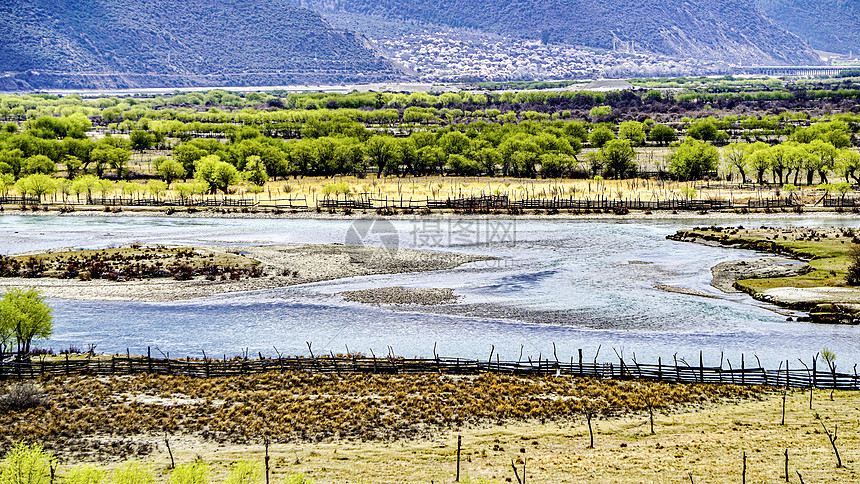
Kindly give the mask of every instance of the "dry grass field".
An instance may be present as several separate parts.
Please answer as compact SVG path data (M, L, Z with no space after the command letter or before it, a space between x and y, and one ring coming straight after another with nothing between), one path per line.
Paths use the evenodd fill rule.
M166 481L170 464L165 435L177 464L200 458L212 465L214 483L223 481L231 463L239 459L263 460L263 440L267 435L274 483L300 472L317 483L451 483L455 477L457 436L462 436L461 482L517 482L510 463L526 468L527 483L650 482L741 482L744 453L747 457L746 482L784 482L785 450L789 450L789 482L807 482L860 482L860 399L856 393L815 390L810 411L810 391L789 391L782 425L782 392L772 389L725 386L671 385L631 382L492 376L457 378L429 374L416 376L271 374L227 379L197 379L142 376L109 379L81 377L41 381L50 405L1 416L5 445L17 440L44 442L62 457L58 475L89 461L110 470L129 458L140 459L157 472L157 481ZM586 400L602 401L602 411L593 418L594 448L589 447L589 432L582 409ZM663 397L654 412L654 434L641 396L654 391ZM832 432L838 428L836 444L842 460L841 469L822 425Z

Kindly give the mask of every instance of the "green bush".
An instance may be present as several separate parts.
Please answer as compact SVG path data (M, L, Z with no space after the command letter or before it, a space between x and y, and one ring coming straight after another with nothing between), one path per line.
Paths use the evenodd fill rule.
M210 465L199 459L191 463L182 464L176 467L170 475L169 484L208 484L210 479Z
M239 460L233 464L230 473L224 483L225 484L260 484L263 480L263 470L260 463L247 460Z
M154 484L154 476L152 470L146 467L142 463L135 461L129 461L124 464L115 470L112 477L112 484Z
M23 443L18 443L7 453L0 467L0 484L49 484L51 481L52 467L56 461L55 457L51 453L44 450L40 444L27 445Z
M91 465L87 465L74 468L65 475L62 480L62 484L102 484L107 482L107 473L103 470Z

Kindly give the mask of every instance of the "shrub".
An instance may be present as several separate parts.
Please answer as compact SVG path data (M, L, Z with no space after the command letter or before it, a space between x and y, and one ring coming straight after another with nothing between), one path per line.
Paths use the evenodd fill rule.
M23 410L47 405L48 402L47 397L41 387L28 383L12 384L6 392L0 395L0 413Z
M7 453L0 469L0 483L5 484L49 484L51 480L52 468L55 462L55 458L51 453L44 450L40 444L27 445L19 442Z
M72 469L63 477L62 482L64 484L101 484L106 483L107 473L103 470L91 465L87 465L85 466L77 467Z
M246 460L239 460L233 464L229 475L224 482L226 484L258 484L262 482L263 478L263 471L262 467L259 463Z
M174 469L169 480L169 484L208 484L210 477L210 470L209 465L200 459L191 463L181 464Z
M112 484L154 484L154 476L152 471L139 462L135 461L129 461L116 469L113 474L112 479Z

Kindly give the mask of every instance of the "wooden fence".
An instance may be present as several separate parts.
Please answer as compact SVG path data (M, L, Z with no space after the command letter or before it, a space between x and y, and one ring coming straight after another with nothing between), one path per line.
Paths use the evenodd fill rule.
M521 361L478 360L455 358L418 358L347 356L261 358L257 359L239 358L218 360L208 359L200 360L121 356L106 358L70 358L41 361L0 363L0 379L28 379L46 376L95 375L126 375L142 373L199 377L223 377L247 375L273 371L301 371L333 374L346 373L391 374L437 373L453 375L473 375L485 373L520 375L591 377L601 379L639 379L678 383L701 383L759 385L768 385L778 387L860 390L860 381L855 366L852 374L833 371L828 367L822 372L814 362L812 367L795 366L789 369L788 361L777 369L765 369L760 366L746 367L742 358L740 367L706 366L700 361L698 367L676 362L669 364L642 364L621 359L615 362L582 361L581 351L578 360L561 361L544 359Z
M827 207L851 208L855 208L860 207L860 199L852 197L834 197L826 196L821 200L822 206Z
M21 196L0 196L0 205L37 205L41 203L39 198L35 197Z
M317 201L317 208L332 210L375 210L379 209L416 210L432 209L445 210L613 210L625 208L631 210L657 210L700 211L734 209L758 209L793 208L803 205L792 198L773 198L750 200L745 203L736 203L730 200L712 199L678 199L658 200L618 199L601 197L580 199L558 197L514 200L505 195L490 195L440 199L371 198L364 196L349 199L325 198ZM127 206L232 208L281 209L307 210L311 207L305 198L278 199L259 202L253 199L241 198L209 198L205 199L183 198L133 198L114 197L110 198L92 198L84 202L73 201L57 202L67 205L89 205L111 207ZM37 198L1 197L0 204L40 205ZM855 206L853 200L823 199L824 206Z

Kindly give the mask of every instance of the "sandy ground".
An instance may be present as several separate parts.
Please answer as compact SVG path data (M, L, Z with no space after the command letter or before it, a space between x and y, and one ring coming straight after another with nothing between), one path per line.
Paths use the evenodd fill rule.
M438 252L339 245L308 245L289 246L205 247L206 250L236 252L261 262L264 273L264 277L243 279L236 281L208 281L202 278L186 281L167 279L138 280L125 282L113 282L105 280L82 281L74 279L68 280L49 278L9 278L0 280L0 287L36 287L44 297L69 299L159 302L194 298L226 293L257 290L357 276L428 271L451 269L465 263L488 259L488 257Z
M341 292L345 300L364 303L377 304L434 305L455 302L457 297L450 288L406 288L399 286L393 287L377 288L362 290Z
M727 293L740 293L733 285L736 281L744 279L780 277L788 277L803 274L810 268L807 263L780 257L761 257L721 263L712 268L712 277L711 285Z
M595 421L595 448L589 448L588 428L584 421L543 424L536 422L470 428L441 432L433 438L392 442L355 442L280 444L269 446L274 482L281 482L288 474L303 473L317 483L452 483L455 479L457 436L462 435L461 482L516 483L510 461L516 461L522 477L522 461L526 463L527 483L684 483L695 482L742 482L743 457L746 453L746 483L784 482L785 450L789 453L789 482L799 482L797 471L806 483L860 483L860 412L860 396L852 392L836 392L834 402L826 391L815 391L812 411L809 407L809 391L788 393L784 425L782 425L782 393L770 394L763 399L708 405L670 414L655 413L655 434L651 435L646 414ZM230 462L240 459L263 460L263 445L215 444L191 437L171 437L170 446L177 463L190 462L198 456L213 465L213 482L223 481ZM166 478L169 460L162 436L145 437L159 448L146 462ZM831 431L838 425L837 446L844 466L837 469L835 455L821 424Z
M836 304L843 305L860 306L860 289L856 288L824 287L798 288L794 287L782 287L765 290L758 295L762 300L777 301L782 303L793 304L801 303L808 304Z

